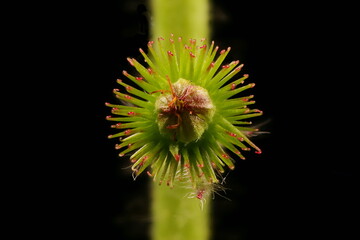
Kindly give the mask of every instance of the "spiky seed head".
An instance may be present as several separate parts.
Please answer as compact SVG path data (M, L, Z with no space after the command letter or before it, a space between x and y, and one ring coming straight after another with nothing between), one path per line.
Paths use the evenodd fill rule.
M116 81L124 88L114 90L115 96L120 100L120 104L105 103L107 107L111 107L113 116L108 116L106 120L118 122L111 127L121 131L112 135L108 138L120 138L120 143L116 144L116 149L120 149L120 156L130 155L134 178L147 169L147 174L160 183L165 182L172 187L179 180L191 181L194 187L201 186L218 182L219 175L225 171L225 166L234 169L234 161L230 156L230 151L241 159L245 159L243 152L254 149L257 154L262 151L249 139L246 133L258 130L250 127L246 119L262 115L261 111L257 109L250 109L250 105L254 104L253 95L241 96L242 92L254 86L253 82L244 86L244 81L248 78L247 74L237 77L243 66L238 60L223 64L231 48L221 50L212 42L208 46L203 38L199 42L193 38L186 42L180 37L175 39L172 34L170 39L159 38L148 43L148 51L139 50L148 66L141 65L135 58L127 58L131 66L135 68L136 74L132 75L124 70L123 74L131 83L120 80Z

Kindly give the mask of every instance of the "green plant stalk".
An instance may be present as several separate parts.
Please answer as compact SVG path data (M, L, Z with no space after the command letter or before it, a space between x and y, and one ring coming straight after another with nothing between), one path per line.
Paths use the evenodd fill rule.
M153 187L152 212L153 217L152 236L152 240L184 240L188 239L205 240L209 239L210 234L210 230L209 226L210 222L210 201L202 203L198 198L188 198L189 189L187 189L176 186L172 189L166 186L159 186L155 183Z
M171 34L182 37L184 39L194 38L197 39L206 38L208 39L210 35L209 18L209 0L152 0L152 5L153 21L151 31L153 38L162 37L167 37Z
M180 186L176 184L174 188L170 188L166 186L159 186L155 182L152 187L152 217L153 221L152 230L152 240L187 240L191 239L202 240L207 240L210 236L210 206L209 195L200 200L195 197L188 199L189 190L191 187L191 182L188 183L181 183L180 185L188 184L188 186ZM152 0L152 6L153 21L151 31L153 40L159 37L168 37L171 33L184 39L196 39L209 38L209 0Z

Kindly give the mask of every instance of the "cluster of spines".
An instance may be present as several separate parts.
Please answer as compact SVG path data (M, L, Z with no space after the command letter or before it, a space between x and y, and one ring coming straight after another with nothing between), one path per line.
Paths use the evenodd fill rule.
M222 65L231 48L221 50L217 56L219 48L212 41L209 47L205 44L205 39L200 40L201 46L196 45L196 40L191 39L186 44L181 37L174 39L173 34L170 39L169 49L164 49L163 44L164 38L158 38L156 44L153 40L148 43L148 55L143 49L138 49L149 67L145 67L133 58L127 58L128 62L135 68L139 75L134 76L123 70L123 75L142 89L142 91L118 79L118 83L126 90L128 94L122 93L118 89L114 90L116 97L126 104L118 105L106 103L107 106L112 107L112 113L120 117L107 116L107 120L119 122L111 127L123 130L108 137L111 138L120 137L121 143L116 145L116 149L122 149L119 155L123 156L129 153L133 153L130 158L135 178L150 166L152 170L146 172L161 184L166 179L167 184L172 186L176 175L180 180L182 175L190 175L194 186L197 178L203 178L212 183L219 182L215 172L223 173L225 165L233 170L234 162L224 149L228 149L242 159L246 159L240 151L248 151L254 148L256 153L261 153L260 149L246 136L245 131L258 131L242 125L250 125L251 123L242 120L262 115L261 111L257 109L250 109L246 106L256 103L252 99L253 95L237 98L237 94L247 89L254 87L253 83L242 85L249 75L245 74L238 79L231 81L236 74L241 71L243 64L239 65L239 61L235 61ZM180 144L173 148L171 141L162 138L156 125L155 102L160 90L169 89L167 78L174 82L180 78L188 79L195 85L201 86L207 90L216 108L216 112L213 120L208 129L199 141L190 143L185 146Z

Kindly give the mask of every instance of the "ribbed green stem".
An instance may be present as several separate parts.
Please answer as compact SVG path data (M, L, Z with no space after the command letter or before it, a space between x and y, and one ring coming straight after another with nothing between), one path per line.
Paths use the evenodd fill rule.
M209 0L152 0L153 25L151 30L153 37L168 37L172 33L177 36L180 36L184 39L194 38L195 39L208 38L210 33L209 26Z
M191 184L189 181L188 186L176 186L171 189L164 184L164 186L152 185L152 216L153 220L152 231L152 240L208 240L210 237L210 214L209 216L210 203L209 199L200 200L196 198L196 190L191 190ZM208 0L152 0L152 6L153 21L151 31L153 38L162 37L168 38L172 33L176 36L180 36L185 40L192 38L195 39L209 38L209 4ZM193 198L189 198L189 193L193 192Z
M152 240L189 240L193 239L198 240L208 240L210 235L209 229L210 219L209 211L210 207L210 201L202 202L195 197L189 199L189 189L176 186L172 189L166 186L159 186L155 183L153 187L152 210L153 217L152 236Z

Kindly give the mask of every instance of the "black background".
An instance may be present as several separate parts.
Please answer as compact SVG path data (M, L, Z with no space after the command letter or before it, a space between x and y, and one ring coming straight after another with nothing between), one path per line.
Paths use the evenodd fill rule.
M277 3L234 2L213 0L212 23L212 38L221 48L232 47L228 61L238 59L245 64L242 72L250 74L250 81L256 83L256 87L250 90L255 94L256 107L264 111L264 115L257 120L267 121L262 130L272 132L253 139L264 152L260 155L248 155L246 161L237 161L235 170L228 175L226 183L228 200L217 196L212 203L213 215L212 231L214 240L257 239L271 238L282 239L318 238L323 239L334 235L342 239L352 239L355 215L355 160L354 138L356 108L350 107L350 103L357 96L352 93L351 83L358 77L353 75L353 15L351 6L332 4L317 5L305 2ZM28 204L33 211L25 221L20 221L19 227L30 223L35 216L40 219L30 231L37 236L52 239L57 237L88 238L109 240L122 239L148 239L151 221L149 205L150 199L149 180L146 174L133 181L129 167L130 163L119 158L114 147L115 141L107 139L107 135L113 132L105 118L110 112L103 103L114 101L112 89L117 87L116 79L122 77L121 70L130 69L125 57L139 57L138 47L146 45L148 39L138 34L138 15L136 10L139 4L145 4L151 17L151 10L147 1L93 1L75 4L61 4L47 9L46 16L38 20L44 27L39 45L46 51L42 56L46 70L46 80L40 85L48 89L40 102L40 113L42 117L41 124L45 130L40 148L46 163L40 164L36 192L31 184L29 194L36 204ZM37 127L34 136L40 132Z

